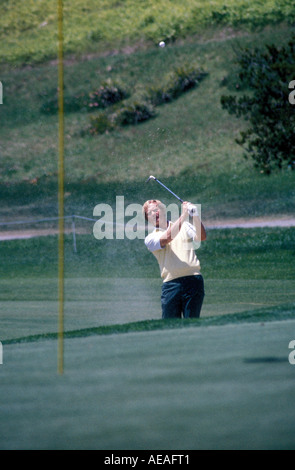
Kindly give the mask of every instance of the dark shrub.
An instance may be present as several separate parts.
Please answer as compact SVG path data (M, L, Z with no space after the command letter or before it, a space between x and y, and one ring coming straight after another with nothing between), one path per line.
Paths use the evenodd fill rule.
M239 66L239 75L240 85L237 83L237 89L248 90L249 94L245 94L240 97L233 95L221 97L221 106L230 113L245 119L250 125L247 130L240 133L240 138L235 139L237 143L246 149L245 158L251 157L254 161L254 166L263 172L269 174L275 169L281 169L286 166L295 169L295 109L290 103L288 97L290 92L289 83L295 79L295 36L283 47L277 47L269 44L264 51L257 48L253 50L243 49L237 53L237 62Z

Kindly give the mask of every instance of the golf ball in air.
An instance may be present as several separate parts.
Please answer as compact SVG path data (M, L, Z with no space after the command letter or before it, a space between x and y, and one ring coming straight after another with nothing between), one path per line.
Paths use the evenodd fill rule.
M165 42L164 41L160 41L159 44L160 47L163 48L165 47Z

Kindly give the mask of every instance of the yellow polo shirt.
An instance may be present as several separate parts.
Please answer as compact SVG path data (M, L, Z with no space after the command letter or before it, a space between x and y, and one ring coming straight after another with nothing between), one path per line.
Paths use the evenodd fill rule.
M181 277L193 275L199 275L201 270L200 263L196 255L192 241L196 232L194 226L188 222L184 222L179 232L175 238L162 249L160 245L160 238L165 230L161 229L156 229L145 238L145 244L150 251L154 254L159 264L162 280L165 282Z

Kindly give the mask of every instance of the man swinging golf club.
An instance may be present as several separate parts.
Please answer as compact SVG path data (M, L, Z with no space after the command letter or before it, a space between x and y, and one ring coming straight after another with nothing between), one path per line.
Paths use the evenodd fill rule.
M153 199L145 202L143 206L143 212L146 220L156 228L145 238L145 245L154 255L158 261L163 282L161 299L162 309L162 318L199 318L204 298L204 283L203 278L200 272L200 263L195 253L193 241L199 242L206 240L206 232L198 214L197 208L188 202L182 200L154 177L150 177L158 182L182 202L182 211L180 217L174 222L167 222L166 211L166 207L161 201ZM188 221L190 215L192 219L193 224Z

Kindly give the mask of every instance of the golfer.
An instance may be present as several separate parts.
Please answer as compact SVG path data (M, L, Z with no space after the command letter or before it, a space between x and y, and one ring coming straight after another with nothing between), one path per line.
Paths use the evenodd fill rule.
M165 205L158 200L147 200L143 206L143 212L146 220L156 228L145 238L145 246L151 251L158 261L163 282L161 299L162 309L162 318L198 318L200 315L204 297L204 283L203 278L200 272L200 263L195 253L193 241L199 242L206 240L206 232L204 227L199 218L196 207L187 202L182 203L182 212L179 218L173 223L167 221L166 210ZM190 215L192 215L193 224L188 221Z

